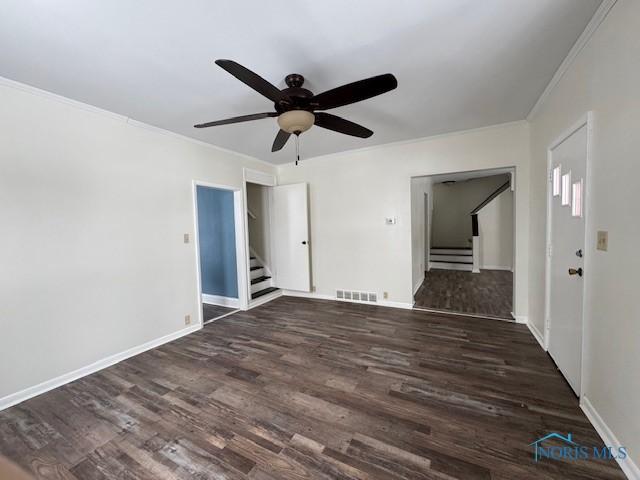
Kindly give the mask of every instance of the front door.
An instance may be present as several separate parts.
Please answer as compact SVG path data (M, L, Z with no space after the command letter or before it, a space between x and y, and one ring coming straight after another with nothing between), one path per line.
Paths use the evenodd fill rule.
M585 239L585 200L587 145L587 125L585 124L569 135L551 150L551 164L549 198L549 227L548 298L548 345L549 353L577 396L580 396L582 356L584 276L590 273L584 271Z

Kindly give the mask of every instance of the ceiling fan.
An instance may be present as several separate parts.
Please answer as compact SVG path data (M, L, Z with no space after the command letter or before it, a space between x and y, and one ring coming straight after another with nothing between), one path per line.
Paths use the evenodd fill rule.
M298 136L315 125L340 133L363 138L369 137L374 133L363 126L324 111L364 100L387 92L397 87L397 81L393 74L383 74L344 85L316 95L302 87L305 78L299 74L290 74L285 77L286 88L281 90L252 71L232 60L221 59L214 61L217 65L274 103L275 111L239 116L195 125L196 129L255 120L272 117L276 117L280 128L272 146L272 152L282 149L292 134Z

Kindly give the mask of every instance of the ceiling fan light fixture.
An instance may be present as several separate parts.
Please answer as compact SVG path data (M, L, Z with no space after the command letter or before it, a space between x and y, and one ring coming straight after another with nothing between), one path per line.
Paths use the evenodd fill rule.
M309 130L313 125L315 121L315 115L309 111L303 110L290 110L279 115L277 119L278 124L282 130L289 133L298 134Z

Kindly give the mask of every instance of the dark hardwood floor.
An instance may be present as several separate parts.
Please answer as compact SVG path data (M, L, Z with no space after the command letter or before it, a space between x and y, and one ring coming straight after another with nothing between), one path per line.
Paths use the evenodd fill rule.
M238 309L209 304L203 303L202 307L203 309L203 321L205 322L209 320L215 319L232 312Z
M509 271L495 270L483 270L479 273L474 273L463 271L433 269L425 273L425 280L414 296L416 307L447 311L457 313L472 314L498 318L512 320L513 273Z
M39 478L155 480L172 479L322 479L448 480L493 479L624 479L615 461L533 461L530 443L549 432L572 433L575 441L585 445L601 445L601 440L580 410L577 401L545 353L539 347L525 326L506 322L479 322L472 318L455 318L415 311L327 301L283 297L252 310L225 317L195 333L0 412L0 453L35 472Z

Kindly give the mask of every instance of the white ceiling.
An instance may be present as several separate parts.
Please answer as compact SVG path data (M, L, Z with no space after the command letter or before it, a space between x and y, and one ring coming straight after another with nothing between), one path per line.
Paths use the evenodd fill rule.
M283 89L285 74L296 72L308 78L305 86L315 93L372 75L394 72L400 85L396 91L356 104L331 111L372 129L375 133L369 140L349 137L315 127L301 137L301 154L306 157L524 119L598 6L601 0L386 0L348 1L222 0L3 0L0 15L0 75L185 135L275 163L289 163L293 157L293 141L276 155L269 151L278 127L274 118L201 130L192 129L195 123L272 110L271 103L212 63L215 58L235 59Z

